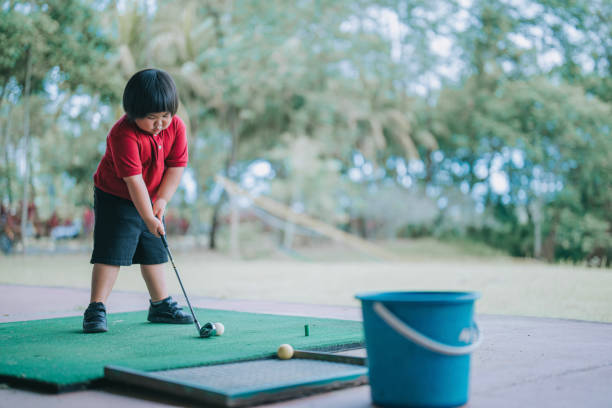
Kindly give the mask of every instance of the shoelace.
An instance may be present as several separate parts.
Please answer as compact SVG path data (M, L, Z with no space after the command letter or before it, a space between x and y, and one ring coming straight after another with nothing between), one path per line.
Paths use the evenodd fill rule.
M85 319L89 321L103 321L105 313L105 309L104 309L100 307L97 307L93 308L88 308L85 313Z
M178 316L182 314L182 307L178 307L178 303L175 301L173 301L169 303L169 311L174 317Z

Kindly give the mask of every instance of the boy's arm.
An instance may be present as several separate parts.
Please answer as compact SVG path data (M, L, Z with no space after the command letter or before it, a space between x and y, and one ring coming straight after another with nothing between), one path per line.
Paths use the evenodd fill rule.
M185 167L168 167L165 172L160 186L157 193L157 197L153 205L152 211L157 218L162 219L167 204L175 192L179 184Z
M163 224L154 214L147 188L141 174L136 175L123 178L127 186L131 198L138 212L144 221L151 233L159 237L160 234L165 235Z

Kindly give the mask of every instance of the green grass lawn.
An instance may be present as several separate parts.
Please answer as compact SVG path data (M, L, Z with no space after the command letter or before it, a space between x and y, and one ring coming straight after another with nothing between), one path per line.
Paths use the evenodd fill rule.
M477 312L483 313L554 317L612 322L612 270L569 265L549 264L533 260L516 259L481 245L465 243L437 242L433 240L399 241L384 243L387 248L402 256L402 262L382 262L376 261L347 247L332 244L303 246L291 253L260 249L249 256L250 247L244 241L241 249L244 259L233 260L222 253L212 253L206 249L182 249L181 242L170 242L177 267L189 294L219 298L270 300L333 305L360 305L353 295L365 291L425 290L480 290L484 296L477 303ZM0 283L89 288L90 282L89 252L60 255L40 255L0 257ZM123 268L115 287L120 290L147 291L137 266ZM180 288L169 264L166 276L171 292L180 294Z

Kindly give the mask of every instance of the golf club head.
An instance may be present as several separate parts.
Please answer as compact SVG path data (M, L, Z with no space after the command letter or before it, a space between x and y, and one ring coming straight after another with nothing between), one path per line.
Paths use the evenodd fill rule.
M216 328L214 324L210 322L207 322L201 327L200 332L200 337L203 338L207 338L215 335L216 333Z

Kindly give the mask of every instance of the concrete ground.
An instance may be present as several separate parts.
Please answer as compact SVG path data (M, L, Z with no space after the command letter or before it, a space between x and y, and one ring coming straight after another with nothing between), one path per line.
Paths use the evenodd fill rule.
M479 315L478 320L485 337L483 345L472 357L471 387L469 407L612 407L612 324L559 319L492 315ZM13 388L0 383L0 407L105 407L112 406L133 408L140 407L188 407L200 405L167 396L110 385L94 389L61 394L45 394L27 389ZM0 285L0 323L36 319L80 315L89 298L89 290L83 289L14 285ZM360 308L351 306L325 306L306 304L249 300L225 300L195 296L191 301L197 307L268 313L351 319L361 320ZM265 407L287 408L308 407L360 408L371 407L369 386L367 385L269 405ZM147 307L148 297L145 293L115 290L107 301L109 313L142 310Z

